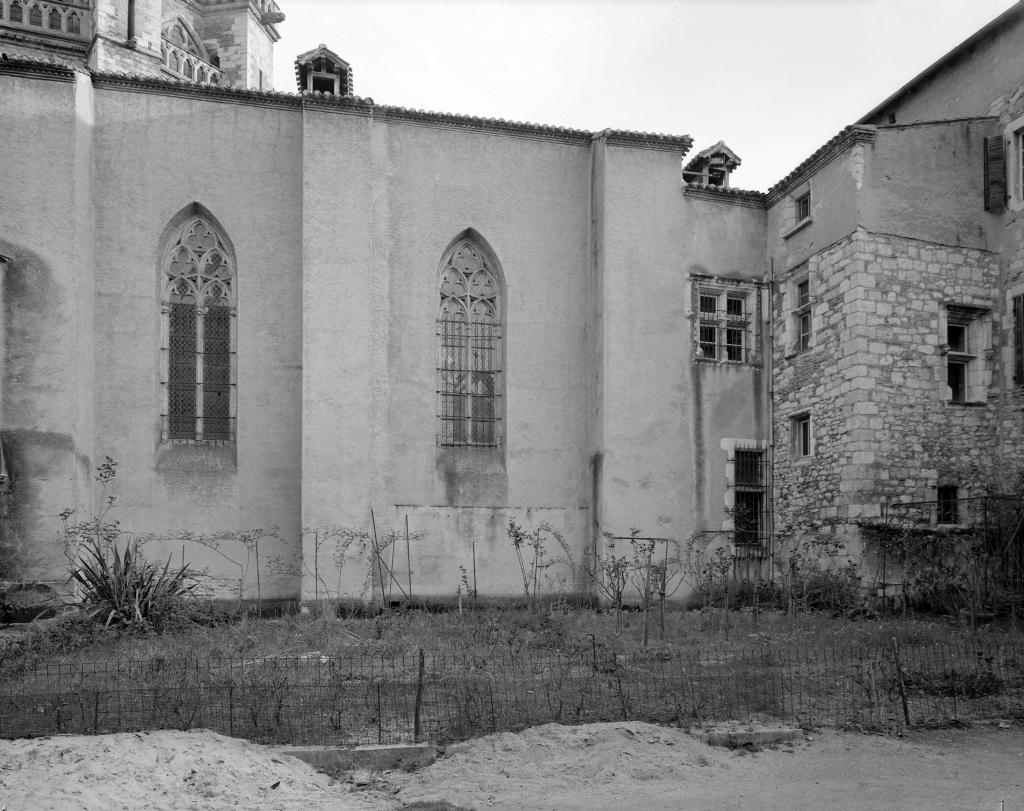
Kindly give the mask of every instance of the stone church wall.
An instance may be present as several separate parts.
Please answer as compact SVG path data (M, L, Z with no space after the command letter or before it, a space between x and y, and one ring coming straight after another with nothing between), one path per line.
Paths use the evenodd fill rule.
M96 413L95 455L108 455L119 462L117 515L126 529L169 536L181 530L221 538L217 551L192 542L185 543L184 558L218 573L216 585L228 594L238 593L238 578L244 578L243 595L256 597L255 559L235 535L242 530L263 529L269 536L260 543L262 597L294 596L299 573L302 328L302 205L301 118L295 103L267 106L154 92L138 93L110 81L96 90L94 229L96 250ZM237 446L200 452L160 446L160 242L172 218L197 203L219 223L234 248L237 270ZM183 556L181 541L154 546L151 554Z

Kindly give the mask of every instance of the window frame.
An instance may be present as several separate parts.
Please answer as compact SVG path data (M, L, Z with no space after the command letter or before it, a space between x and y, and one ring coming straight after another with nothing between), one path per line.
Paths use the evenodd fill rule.
M791 346L791 354L798 354L808 350L814 345L813 336L813 307L816 302L810 271L805 264L796 269L791 282L791 298L793 306L791 310L791 321L793 333L793 340Z
M760 299L760 285L747 281L695 275L691 276L693 284L693 307L695 327L693 337L693 358L700 361L733 365L758 365L760 361L759 345Z
M947 394L945 398L948 403L958 405L982 404L988 400L988 383L986 379L986 354L991 347L989 311L981 308L956 304L947 304L945 308L944 337L942 348ZM954 340L956 333L963 339Z
M237 436L237 268L231 243L212 219L202 214L193 214L174 230L163 253L161 265L161 387L160 440L162 445L235 445ZM187 237L196 233L198 225L205 229L213 244L200 255L184 243ZM194 331L175 332L174 325L178 315L194 317ZM174 271L187 252L195 261L195 272ZM228 399L227 408L213 406L209 394L226 390ZM178 412L180 399L174 393L180 392L186 405L190 389L193 398L187 411ZM226 327L211 335L210 327L218 322L214 314L227 320ZM180 291L187 287L192 291L195 302L182 301ZM207 296L219 294L226 303L211 305L204 300ZM224 422L223 430L212 431L207 423ZM184 369L186 380L175 380L176 370ZM180 428L190 420L194 420L193 430ZM212 254L225 261L212 266ZM226 342L227 352L213 348ZM209 362L214 355L221 361L214 365ZM193 370L193 380L188 382L188 369ZM226 368L226 376L214 370ZM194 360L190 363L187 356L194 353Z
M749 547L765 547L770 533L771 520L770 485L771 467L767 449L759 447L750 447L746 443L736 445L732 452L733 472L733 541L735 545ZM749 457L747 462L741 464L741 457ZM743 474L753 471L753 476Z
M790 450L793 461L798 462L804 461L813 457L815 453L815 444L811 411L804 411L790 417Z
M943 525L957 525L961 523L959 488L955 485L941 485L936 488L936 523Z
M439 448L493 449L505 447L505 343L504 320L505 286L499 263L485 242L473 232L465 232L445 251L438 274L435 329L437 338L436 400L436 443ZM465 272L470 262L475 263L475 270ZM464 315L461 319L450 318L452 312Z
M808 189L794 199L794 214L796 225L804 222L811 219L811 191Z

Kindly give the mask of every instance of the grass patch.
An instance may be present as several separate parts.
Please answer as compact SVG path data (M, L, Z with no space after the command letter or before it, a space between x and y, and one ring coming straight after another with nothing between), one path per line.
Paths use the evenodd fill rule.
M527 655L534 653L590 653L597 657L636 654L654 659L697 648L740 651L763 646L797 650L822 647L871 648L888 646L894 637L900 646L962 643L979 637L977 632L944 618L845 620L822 614L789 616L781 612L762 613L755 621L750 612L709 612L673 610L666 613L664 638L655 633L647 648L642 647L643 613L626 611L618 633L614 613L587 609L561 609L538 613L523 609L494 606L466 612L414 610L367 616L338 617L297 614L263 618L240 608L198 601L184 601L154 616L150 627L108 628L79 614L37 623L0 659L0 674L20 660L58 663L185 658L248 658L305 656L414 656L419 648L442 654ZM1021 632L989 626L981 633L986 640L1022 640Z

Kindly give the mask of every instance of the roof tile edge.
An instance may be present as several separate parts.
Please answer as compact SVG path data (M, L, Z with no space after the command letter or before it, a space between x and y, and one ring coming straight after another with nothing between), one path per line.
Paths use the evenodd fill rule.
M856 142L874 142L877 130L874 125L858 125L847 126L812 154L781 180L769 188L766 194L766 201L769 206L773 205L787 193L788 189L800 182L806 177L816 173L819 169Z

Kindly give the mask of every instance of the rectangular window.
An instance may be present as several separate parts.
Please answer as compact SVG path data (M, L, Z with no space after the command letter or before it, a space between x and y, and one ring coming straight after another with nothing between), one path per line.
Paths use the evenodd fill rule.
M813 452L813 440L810 414L801 414L791 418L791 447L793 459L800 459L810 457Z
M811 210L811 196L809 190L795 199L795 220L798 223L810 218Z
M737 290L723 285L719 288L702 287L697 290L698 316L696 357L705 360L716 360L737 363L754 363L756 312L756 289Z
M990 345L988 312L975 308L948 304L945 349L947 399L954 403L967 403L984 402L987 398L984 352Z
M809 275L805 275L794 281L792 296L794 307L792 314L792 319L794 339L793 348L794 352L801 352L810 348L812 340L812 310L813 302L811 286L811 281Z
M955 486L940 486L937 490L938 499L937 504L937 522L941 524L955 524L959 522L958 488Z
M732 514L734 530L734 544L747 547L767 545L770 525L770 499L768 488L770 470L767 454L764 450L752 448L736 448L733 453L733 505Z

